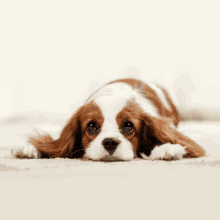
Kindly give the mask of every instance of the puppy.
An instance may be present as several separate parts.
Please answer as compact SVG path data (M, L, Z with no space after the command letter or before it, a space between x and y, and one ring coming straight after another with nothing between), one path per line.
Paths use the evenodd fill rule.
M27 146L22 149L12 151L13 155L18 158L81 158L95 160L114 160L129 161L136 157L153 160L160 159L168 160L179 159L186 157L190 158L201 157L205 155L205 151L196 143L176 130L180 117L176 106L166 90L157 84L151 83L146 84L141 81L134 79L121 79L109 83L103 86L89 97L83 106L81 106L71 118L63 129L59 138L54 141L50 135L31 137Z

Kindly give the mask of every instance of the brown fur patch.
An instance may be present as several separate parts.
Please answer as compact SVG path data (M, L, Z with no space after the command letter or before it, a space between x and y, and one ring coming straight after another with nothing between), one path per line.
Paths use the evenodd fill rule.
M41 154L43 158L67 157L69 158L82 157L84 150L83 150L95 137L89 137L85 135L86 123L89 119L93 119L98 120L101 125L104 121L100 108L93 102L91 102L78 109L78 110L70 119L62 131L59 138L54 141L50 135L35 137L31 137L28 142L33 145Z
M179 144L184 147L186 147L187 154L186 157L190 157L192 158L205 156L206 154L202 147L200 146L195 142L189 138L185 136L176 130L169 126L169 120L165 120L168 118L156 118L145 114L143 117L144 120L152 130L153 135L163 144L169 143L174 144Z
M133 147L133 150L136 152L138 148L139 142L139 133L141 124L140 115L140 107L139 107L134 103L130 102L117 114L116 119L117 123L119 127L120 130L122 122L127 121L129 121L133 123L135 129L133 133L130 135L125 135L124 133L125 138L130 141Z
M83 110L81 111L80 116L79 118L81 122L82 136L82 146L85 148L87 148L92 141L96 138L99 133L99 132L96 134L89 134L86 129L89 122L96 122L99 126L101 131L101 128L104 122L104 118L100 109L92 100L91 102L84 106Z

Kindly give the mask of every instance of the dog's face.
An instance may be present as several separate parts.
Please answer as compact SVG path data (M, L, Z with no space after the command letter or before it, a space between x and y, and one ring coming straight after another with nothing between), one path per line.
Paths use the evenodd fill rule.
M95 160L100 160L104 158L109 158L123 160L132 160L134 157L139 144L140 127L141 127L140 115L138 111L139 108L134 103L121 99L117 97L105 97L105 101L101 98L95 101L92 101L86 105L83 109L83 115L87 116L80 119L81 123L82 135L82 145L85 150L85 157Z

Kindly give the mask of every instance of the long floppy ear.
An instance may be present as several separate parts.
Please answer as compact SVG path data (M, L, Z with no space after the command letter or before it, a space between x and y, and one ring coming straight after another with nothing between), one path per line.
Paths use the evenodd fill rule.
M38 154L39 152L41 158L53 158L57 157L68 158L78 158L83 157L84 153L84 151L81 144L81 130L80 123L77 116L77 112L69 121L64 128L61 133L59 139L55 140L54 141L50 135L49 135L34 137L29 138L28 142L34 146L38 151Z
M160 145L168 143L175 144L179 144L185 147L186 147L187 155L184 156L192 158L205 156L205 152L202 148L202 147L189 138L185 136L170 126L170 122L168 118L159 118L143 116L143 123L142 130L143 134L141 139L142 143L142 147L140 144L140 152L144 152L148 157L150 155L151 151L156 145Z

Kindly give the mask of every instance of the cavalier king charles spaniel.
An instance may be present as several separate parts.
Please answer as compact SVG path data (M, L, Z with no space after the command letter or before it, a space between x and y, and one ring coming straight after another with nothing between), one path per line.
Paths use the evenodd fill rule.
M83 106L81 106L71 118L63 129L58 139L54 140L50 135L31 137L28 145L21 149L13 150L12 153L16 158L79 158L88 159L96 161L106 160L115 161L129 161L135 158L141 158L153 160L161 159L168 160L182 159L183 157L192 158L205 156L205 151L196 143L176 130L176 128L180 120L180 116L174 103L167 91L162 87L153 83L146 84L141 81L134 79L121 79L108 83L99 89L89 97Z

